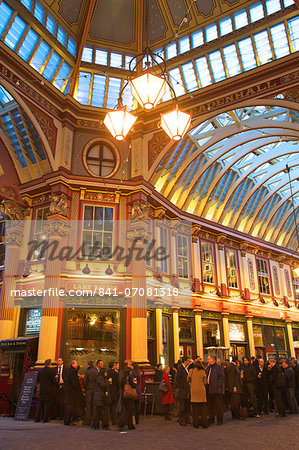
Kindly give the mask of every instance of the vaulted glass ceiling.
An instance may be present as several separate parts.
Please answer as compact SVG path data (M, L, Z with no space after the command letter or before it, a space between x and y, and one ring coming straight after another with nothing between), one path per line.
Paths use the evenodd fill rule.
M234 110L218 115L194 128L175 150L171 149L160 157L150 179L157 189L173 203L185 211L277 244L297 249L298 245L294 231L295 224L289 180L286 165L288 165L293 188L293 198L297 219L299 223L299 126L298 115L292 110L276 106L258 106Z

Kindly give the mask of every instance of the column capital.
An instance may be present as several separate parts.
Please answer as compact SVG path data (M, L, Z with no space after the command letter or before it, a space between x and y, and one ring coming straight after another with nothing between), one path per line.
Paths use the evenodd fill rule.
M224 318L228 318L230 314L231 313L227 312L223 311L225 312L221 312L222 317Z
M43 226L43 230L49 235L47 236L52 236L54 235L58 237L62 237L67 235L69 231L69 227L66 222L67 219L65 217L57 215L51 215L53 216L48 216L48 218L46 222L45 222Z
M194 311L195 315L201 315L203 311L201 308L196 307L195 309L194 307Z
M253 315L251 314L246 314L246 316L245 316L247 320L251 320L252 322L253 318Z
M172 308L172 312L174 313L178 313L180 309L180 308L175 306L173 307Z
M149 241L150 240L152 235L147 231L143 229L139 228L136 228L136 229L128 231L127 236L127 237L130 241L134 241L139 239L143 239L147 241Z

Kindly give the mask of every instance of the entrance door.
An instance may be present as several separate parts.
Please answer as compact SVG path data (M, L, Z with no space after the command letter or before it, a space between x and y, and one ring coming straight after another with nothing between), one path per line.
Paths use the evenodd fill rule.
M188 358L193 359L194 357L194 344L181 344L179 348L180 358L184 357L182 356L187 356Z
M233 356L237 356L240 361L243 357L247 355L247 345L237 344L231 344L231 348L230 355Z

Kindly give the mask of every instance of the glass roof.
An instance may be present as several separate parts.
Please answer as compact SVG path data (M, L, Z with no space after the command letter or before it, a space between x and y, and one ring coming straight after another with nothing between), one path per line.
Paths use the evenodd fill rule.
M258 106L233 110L214 117L196 126L174 151L170 149L159 162L150 180L160 192L176 205L186 211L224 225L283 246L297 248L294 230L295 225L292 204L293 199L298 222L299 222L299 144L298 137L299 127L292 110L277 106ZM286 165L289 166L294 195L292 199Z

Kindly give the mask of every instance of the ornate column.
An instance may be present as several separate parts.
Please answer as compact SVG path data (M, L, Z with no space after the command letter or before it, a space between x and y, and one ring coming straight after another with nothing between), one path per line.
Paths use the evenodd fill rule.
M230 313L224 312L222 314L222 320L224 339L224 346L228 348L230 348L229 328L228 318Z
M291 323L293 322L291 320L287 319L286 321L286 325L288 338L290 350L290 357L295 357L295 353L293 337L292 327Z
M1 292L0 305L0 340L7 339L12 339L17 337L18 328L18 324L17 322L19 317L18 310L14 305L15 299L15 295L11 293L16 289L16 279L20 256L20 248L24 239L24 221L6 221L5 244L5 269L3 279L3 284Z
M196 343L197 355L203 358L203 343L202 324L202 319L201 315L203 310L197 309L194 310L195 314L195 329Z
M139 260L135 255L146 253L146 241L151 239L151 235L147 230L147 225L146 221L148 214L148 206L146 200L137 200L132 204L131 211L131 220L129 230L127 236L130 244L135 250L130 263L132 282L132 290L136 292L132 297L131 322L131 359L135 362L148 364L147 345L147 311L146 280L146 262L144 258Z
M156 325L156 353L157 363L161 362L160 360L160 356L163 355L163 344L162 325L162 309L158 306L155 311Z
M173 333L173 347L174 361L176 362L179 358L180 357L179 352L179 318L178 314L179 312L179 308L175 307L172 310Z
M240 273L242 288L244 292L244 299L246 300L250 300L250 292L247 285L246 286L248 278L249 279L247 266L246 261L246 249L248 248L248 244L244 242L241 246L240 255L241 253L240 266L241 270Z
M192 254L193 280L195 291L197 292L201 290L201 279L200 260L200 256L199 237L200 227L197 227L192 230Z
M218 277L218 283L220 287L220 291L222 296L227 296L227 287L226 266L225 253L224 248L224 244L226 236L225 235L221 235L217 237L216 254L217 269Z
M254 318L250 315L248 315L246 316L247 324L247 332L248 336L249 348L250 356L256 356L255 346L254 339L253 328L253 324L252 319Z
M44 286L45 294L43 298L42 312L37 361L36 365L42 365L46 359L50 358L55 362L56 356L56 349L58 326L58 311L60 298L59 294L60 286L60 277L62 262L59 258L52 259L48 256L45 265L45 282ZM55 253L57 255L65 242L64 238L68 235L69 228L67 225L67 218L57 213L47 217L47 221L44 227L45 233L47 236L49 242L56 241L59 243Z

